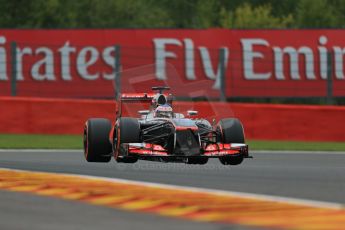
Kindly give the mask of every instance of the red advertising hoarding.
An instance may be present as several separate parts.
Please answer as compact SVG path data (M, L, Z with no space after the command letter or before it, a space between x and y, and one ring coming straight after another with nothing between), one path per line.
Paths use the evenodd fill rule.
M121 69L117 70L121 73L122 92L147 91L153 85L169 85L177 96L219 96L220 78L219 48L225 49L226 87L227 97L294 97L325 96L327 92L327 76L331 69L334 96L345 96L345 84L344 61L345 49L344 30L227 30L223 29L187 30L121 29L117 30L0 30L0 95L11 95L11 78L15 70L17 76L16 95L25 96L58 97L112 97L114 93L113 87L115 60L115 45L121 45L120 55ZM17 46L16 53L11 50L11 42L16 42ZM328 66L330 57L332 65Z

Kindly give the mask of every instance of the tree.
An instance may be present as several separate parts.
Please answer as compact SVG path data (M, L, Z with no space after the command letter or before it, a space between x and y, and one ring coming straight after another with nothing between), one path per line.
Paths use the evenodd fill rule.
M200 0L196 2L194 12L195 10L193 24L195 28L205 28L216 27L220 27L219 20L220 2L217 0Z
M0 17L1 27L10 28L24 28L31 27L31 25L35 24L35 22L37 18L34 11L35 6L36 2L30 1L20 0L10 1L4 0L0 0Z
M220 19L222 27L227 28L252 28L250 29L259 28L285 28L290 27L293 22L292 15L285 16L281 17L275 17L271 14L272 9L270 5L261 5L257 7L253 8L250 4L246 3L241 6L237 8L234 12L229 12L222 8L220 14L222 19Z
M343 21L340 12L336 10L335 5L330 4L327 0L300 0L296 10L296 27L301 28L328 28L343 27Z
M101 0L103 1L92 0L93 4L92 9L92 21L89 26L94 28L98 27L105 28L136 28L159 27L167 27L172 26L173 23L164 10L158 7L153 1L135 0Z
M0 0L0 28L7 28L209 28L213 27L234 28L333 28L343 28L345 5L344 0L238 0L139 0L30 0Z

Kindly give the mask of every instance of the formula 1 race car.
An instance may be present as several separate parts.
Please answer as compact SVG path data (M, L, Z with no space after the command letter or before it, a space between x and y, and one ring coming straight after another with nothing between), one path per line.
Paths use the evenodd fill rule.
M197 111L187 111L186 118L183 114L174 112L172 108L173 99L172 96L164 93L170 87L151 87L158 93L126 94L121 94L117 103L116 120L113 126L108 119L98 118L93 118L88 120L85 125L84 132L84 153L85 157L88 162L110 162L112 155L117 162L128 163L134 163L139 160L146 160L166 162L183 162L189 164L206 164L209 158L218 158L223 165L236 165L241 164L244 158L251 158L248 154L248 147L245 143L243 127L240 121L235 118L228 118L222 119L216 124L211 125L207 119L192 118L197 115ZM131 103L147 104L148 110L142 110L138 111L140 118L122 117L124 110L129 107L123 106L129 104L133 107Z

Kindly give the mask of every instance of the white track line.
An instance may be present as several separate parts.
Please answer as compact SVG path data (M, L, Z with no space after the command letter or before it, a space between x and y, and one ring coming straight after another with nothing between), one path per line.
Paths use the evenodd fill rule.
M214 195L231 196L235 196L241 198L245 198L258 200L265 201L269 201L289 204L300 205L317 208L323 208L341 210L345 208L344 204L328 202L317 201L313 200L293 198L268 195L240 192L211 189L201 188L186 186L172 185L159 183L147 182L131 180L112 178L103 177L86 175L73 174L63 173L55 173L38 171L22 170L13 169L5 168L0 168L0 170L6 170L22 172L33 172L63 175L68 176L72 176L89 179L93 179L111 182L117 183L121 183L133 185L138 185L156 188L171 189L190 192L199 192Z

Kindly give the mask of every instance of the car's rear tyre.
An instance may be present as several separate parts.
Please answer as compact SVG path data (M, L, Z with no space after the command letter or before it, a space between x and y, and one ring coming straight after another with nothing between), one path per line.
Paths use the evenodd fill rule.
M84 153L85 159L89 162L108 162L111 160L112 148L111 144L109 140L109 133L111 129L111 124L109 120L101 118L94 118L88 120L85 125L84 130Z
M114 149L115 155L114 154L115 159L117 162L126 163L134 163L139 159L136 157L132 156L128 156L128 152L124 145L122 144L129 143L139 143L141 142L140 137L140 126L139 121L135 118L126 117L122 117L118 119L115 131Z
M217 128L218 134L219 132L218 141L219 141L223 143L245 143L245 137L242 123L237 119L235 118L226 118L228 119L223 119L219 121ZM235 156L230 156L220 157L219 159L222 164L227 165L238 165L242 163L243 159L243 155L239 155Z

